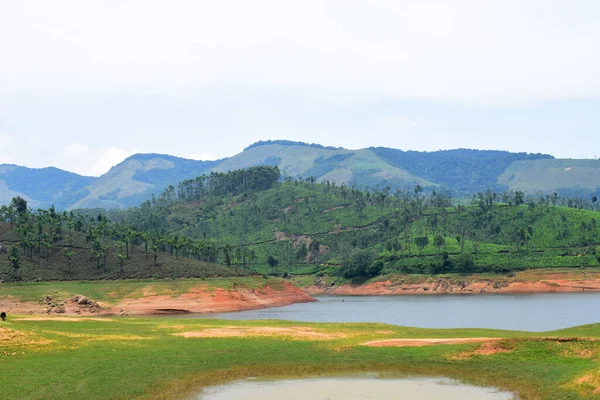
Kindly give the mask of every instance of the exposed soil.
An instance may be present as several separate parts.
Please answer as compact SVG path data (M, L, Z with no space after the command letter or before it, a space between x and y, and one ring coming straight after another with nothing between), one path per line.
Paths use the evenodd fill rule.
M227 312L281 306L296 303L317 301L298 288L286 282L277 287L267 286L259 289L237 288L230 290L200 286L190 289L187 293L174 297L166 295L146 295L142 298L130 299L124 299L117 305L108 310L109 312L130 315L158 314L204 313Z
M303 327L223 327L219 328L213 328L205 329L201 331L177 333L173 335L182 336L186 338L228 338L233 337L280 336L294 339L311 340L331 340L345 337L345 335L340 333L331 333L321 332L311 328Z
M447 278L439 278L428 282L418 283L406 283L401 279L392 279L380 282L364 284L355 284L333 285L327 282L317 280L314 285L304 288L305 292L311 295L402 295L468 294L503 293L510 294L541 293L600 292L600 277L575 278L560 276L554 277L550 276L546 279L535 281L518 281L500 277L496 280L482 279L467 279L463 281Z
M145 291L140 298L125 298L114 304L109 305L100 303L79 295L65 301L56 301L48 296L38 302L22 302L11 296L0 297L0 311L8 312L9 318L11 314L59 315L68 316L79 315L83 316L98 315L136 315L159 314L205 313L238 311L287 305L295 303L317 301L300 289L286 282L274 286L267 286L257 289L250 289L243 287L239 287L229 290L202 285L191 288L188 292L175 296L154 294L151 290Z
M42 314L53 315L57 314L64 315L89 315L100 314L105 310L105 306L101 303L89 299L85 296L80 295L76 295L71 298L64 300L57 299L50 295L46 295L37 302L27 301L21 301L17 298L12 296L0 296L0 310L9 314L34 314L38 315Z
M490 343L499 340L498 338L425 338L421 339L392 339L371 341L361 344L370 347L416 347L434 345L447 345L473 343Z

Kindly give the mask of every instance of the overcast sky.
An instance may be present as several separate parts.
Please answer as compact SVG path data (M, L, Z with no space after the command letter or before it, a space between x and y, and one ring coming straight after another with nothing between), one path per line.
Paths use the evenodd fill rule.
M461 147L550 153L559 157L586 158L600 156L600 1L557 0L335 1L240 0L236 1L70 0L0 0L0 162L39 167L52 165L82 174L99 175L134 152L156 152L203 160L231 156L257 140L288 139L354 148L381 146L419 150L435 150Z

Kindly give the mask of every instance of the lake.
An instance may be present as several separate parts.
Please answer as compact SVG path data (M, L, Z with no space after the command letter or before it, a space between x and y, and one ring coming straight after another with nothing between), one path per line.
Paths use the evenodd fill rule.
M381 379L376 376L358 376L356 377L344 377L278 380L269 381L259 380L249 380L239 381L224 385L206 388L196 399L201 400L277 400L281 399L292 400L375 400L402 399L421 400L505 400L517 398L514 394L507 392L502 392L492 388L483 388L464 384L445 378L413 378Z
M481 295L381 296L318 296L318 302L296 304L280 307L227 313L205 314L191 314L183 317L202 318L217 318L237 320L274 319L310 322L375 322L406 326L429 328L488 328L530 331L544 331L600 322L600 293L553 293L516 295L498 294Z

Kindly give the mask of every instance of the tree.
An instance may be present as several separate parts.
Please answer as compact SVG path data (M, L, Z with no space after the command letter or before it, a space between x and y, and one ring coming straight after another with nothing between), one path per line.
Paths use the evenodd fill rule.
M20 252L18 248L19 247L13 246L10 253L9 258L9 262L10 260L15 273L15 276L18 277L18 272L20 268Z
M321 246L319 241L318 240L315 240L311 241L308 247L309 255L312 260L316 265L318 261L318 257L320 253L320 248Z
M308 253L308 250L306 245L303 241L298 247L296 254L297 259L302 261L306 261L306 257Z
M342 267L341 271L344 277L349 279L356 278L367 278L378 275L381 271L383 267L383 262L380 260L375 261L375 255L369 250L361 250L351 257L351 261Z
M471 255L467 253L463 253L458 256L455 269L456 268L457 272L464 273L469 273L473 272L475 268L475 264Z
M27 201L23 198L19 196L12 198L11 204L16 210L19 214L23 214L26 213L28 204L27 205Z
M126 260L126 255L125 255L121 253L117 253L116 256L119 261L120 270L120 274L123 275L123 269L125 258Z
M420 237L416 237L414 240L416 246L417 246L419 250L419 254L421 254L422 250L429 244L429 238L426 236L422 236Z
M524 203L524 199L525 195L522 191L516 191L514 195L514 203L517 207Z
M269 255L267 259L267 264L272 268L270 269L275 269L279 263L279 260L278 260L274 257L271 255Z
M434 245L436 246L438 253L439 255L441 247L445 245L445 239L443 235L439 234L434 237Z
M68 268L69 274L72 274L72 268L71 270L72 264L72 259L75 254L74 252L67 248L63 248L62 252L65 257L66 259L67 257L68 264Z

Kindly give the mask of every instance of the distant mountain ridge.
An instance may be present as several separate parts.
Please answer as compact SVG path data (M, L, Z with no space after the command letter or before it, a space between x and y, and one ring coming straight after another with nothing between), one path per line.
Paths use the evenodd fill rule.
M163 154L137 154L128 158L100 177L86 177L52 167L36 169L11 165L0 165L0 204L7 204L12 197L19 195L27 199L32 207L47 207L54 205L59 209L92 208L125 208L136 205L160 193L170 185L176 186L180 182L206 173L221 172L261 165L279 166L282 177L303 178L312 177L321 182L327 181L363 187L411 188L418 184L426 189L451 192L456 195L467 195L488 189L499 190L523 190L531 193L546 192L565 192L584 195L600 193L600 160L555 159L552 155L535 153L513 153L505 151L461 149L426 152L410 151L381 147L353 150L337 147L285 140L258 141L232 157L211 161L191 160Z

